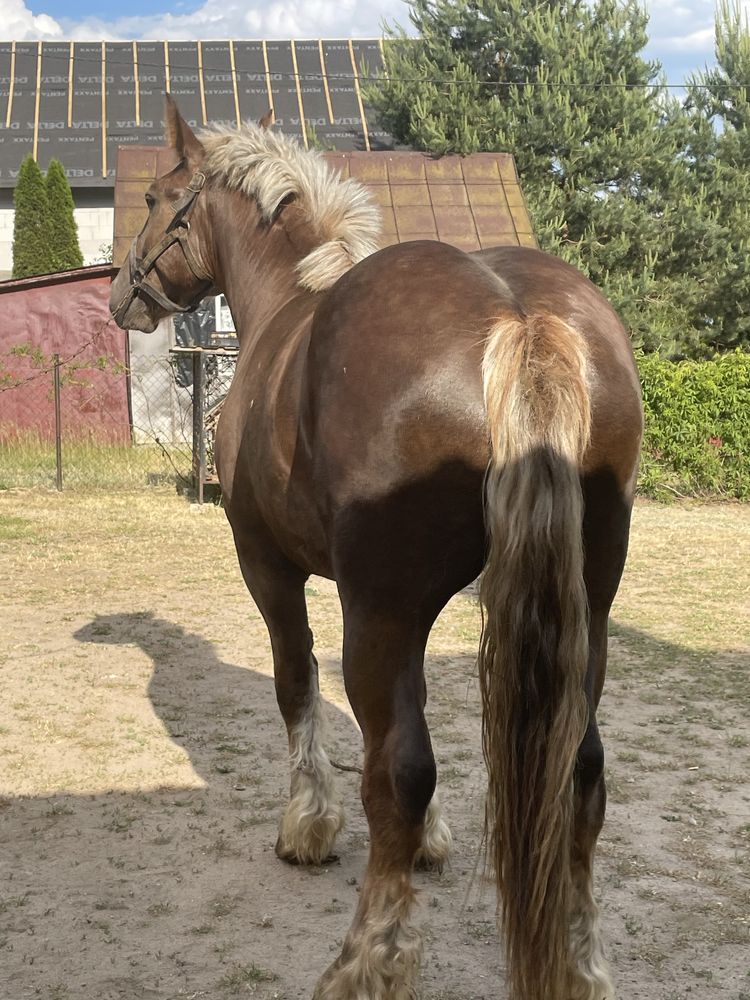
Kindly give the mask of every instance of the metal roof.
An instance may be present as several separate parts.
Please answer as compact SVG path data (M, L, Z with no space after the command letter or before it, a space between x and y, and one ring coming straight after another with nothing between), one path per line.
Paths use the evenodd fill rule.
M390 137L378 128L372 111L367 111L362 94L362 76L371 76L383 67L381 40L345 40L257 41L0 42L0 187L14 187L21 160L30 152L45 170L52 157L62 161L72 187L113 187L118 146L133 144L160 144L164 135L164 93L173 94L186 120L195 128L214 122L236 124L247 118L259 118L272 106L281 130L329 149L354 150L389 149L394 145Z

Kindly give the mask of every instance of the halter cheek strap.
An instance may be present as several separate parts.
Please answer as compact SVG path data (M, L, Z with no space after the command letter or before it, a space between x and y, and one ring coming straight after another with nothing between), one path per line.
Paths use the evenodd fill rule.
M203 299L213 288L213 278L200 256L199 251L189 243L190 219L196 201L206 182L206 175L198 170L192 177L183 196L173 205L174 215L162 238L148 253L144 258L139 258L136 249L137 239L132 242L128 259L131 278L131 284L112 315L118 323L123 319L132 302L139 294L146 296L170 313L184 313L194 311ZM146 279L162 255L176 243L180 246L186 261L192 273L207 284L186 307L173 301L162 291L147 283Z

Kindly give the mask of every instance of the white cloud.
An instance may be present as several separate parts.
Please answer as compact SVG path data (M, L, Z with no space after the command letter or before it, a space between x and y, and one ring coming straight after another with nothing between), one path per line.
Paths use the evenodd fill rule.
M713 55L716 6L715 0L647 0L646 5L650 15L649 28L651 48L674 52L683 51L689 53L702 52L709 56ZM750 13L750 0L741 0L741 6L746 16Z
M57 21L44 13L34 14L22 0L0 0L0 23L2 27L3 37L16 41L57 39L63 36L63 29Z
M5 10L12 7L18 14L17 20L24 33L9 34L5 37L28 38L62 37L83 40L171 39L176 40L203 39L358 37L376 37L380 35L383 19L408 23L408 10L404 0L380 0L376 4L356 0L230 0L207 0L190 14L170 13L109 19L93 17L76 20L61 17L59 24L45 15L33 16L20 0L0 0L0 16L6 24ZM54 26L55 34L41 34Z

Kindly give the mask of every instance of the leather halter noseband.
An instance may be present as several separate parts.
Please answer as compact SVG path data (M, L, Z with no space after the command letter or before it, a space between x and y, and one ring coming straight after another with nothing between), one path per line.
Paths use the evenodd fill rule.
M137 238L131 245L128 260L132 282L123 298L112 314L118 323L124 316L132 302L141 292L170 313L184 313L194 311L213 286L213 277L208 271L197 253L190 245L188 240L190 231L190 217L196 201L206 182L206 175L196 170L187 186L186 192L173 206L175 213L162 238L148 253L144 258L138 258L136 251ZM205 281L207 285L188 306L182 306L172 301L160 290L149 284L145 280L154 268L160 257L175 244L179 244L189 268L197 278Z

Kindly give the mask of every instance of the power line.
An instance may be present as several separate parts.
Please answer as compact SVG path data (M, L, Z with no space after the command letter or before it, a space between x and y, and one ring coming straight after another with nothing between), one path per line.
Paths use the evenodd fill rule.
M359 72L359 82L372 83L397 83L405 85L428 84L472 87L477 86L504 89L531 87L565 90L582 89L668 90L711 89L711 85L686 81L679 83L669 81L640 83L607 80L597 81L548 81L532 79L496 81L475 79L457 80L444 77L417 76L411 77L394 77L384 71L380 73ZM295 72L274 70L270 72L271 80L284 79L302 81L352 82L355 77L351 74ZM237 70L229 66L209 70L224 77L250 77L265 80L265 70ZM174 63L170 57L169 67L170 79L177 73L190 73L198 76L201 71L197 62L191 65ZM154 70L165 72L165 62L150 63L138 58L138 69ZM75 55L74 64L84 63L101 68L101 58ZM724 80L722 85L738 90L750 88L750 82L735 82ZM63 55L46 57L68 62ZM98 81L87 79L87 85L101 81L101 75ZM127 63L116 63L117 67L126 67ZM205 64L202 71L205 79L206 71Z

